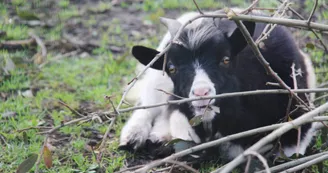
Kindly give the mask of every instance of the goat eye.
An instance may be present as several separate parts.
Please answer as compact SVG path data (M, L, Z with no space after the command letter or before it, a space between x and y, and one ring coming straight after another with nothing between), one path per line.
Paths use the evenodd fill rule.
M173 64L169 64L169 68L168 69L171 75L172 74L176 73L176 68Z
M224 57L223 59L223 63L226 65L228 65L230 61L230 58L228 57Z

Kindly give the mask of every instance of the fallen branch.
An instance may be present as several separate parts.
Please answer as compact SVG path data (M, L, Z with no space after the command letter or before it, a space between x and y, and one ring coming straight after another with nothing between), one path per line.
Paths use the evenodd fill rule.
M243 153L246 155L244 156L252 155L258 158L262 163L265 168L266 172L269 173L270 173L269 167L266 160L263 156L258 153L253 151L248 151L250 152L245 153L247 152Z
M119 109L118 112L123 113L123 112L127 112L139 109L144 109L162 106L173 104L180 104L193 101L211 99L226 98L230 97L243 96L255 95L264 94L287 94L291 93L287 90L280 89L276 90L264 90L246 91L242 92L226 93L221 94L213 96L197 97L193 98L189 98L178 100L170 100L165 102L144 106L137 106L123 109ZM328 92L328 88L320 88L316 89L306 89L290 90L296 93L313 93L324 92ZM115 112L105 112L105 114L112 114Z
M321 156L326 155L328 154L328 152L323 152L321 153L315 154L310 156L304 157L296 160L290 161L286 163L281 164L270 168L271 173L276 172L287 169L291 167L299 165L305 163ZM264 171L259 171L255 173L265 173L266 171L262 170Z
M29 34L36 42L41 49L41 54L43 59L45 59L47 55L47 50L43 42L40 37L39 37L33 33L29 33Z
M0 49L15 50L25 49L26 47L31 46L35 46L36 44L36 40L33 38L29 38L31 39L23 40L19 40L9 41L1 42L0 45Z
M171 155L165 158L160 160L154 161L144 166L143 168L136 170L136 172L140 172L143 173L157 166L161 165L170 160L173 160L193 153L199 151L209 148L217 146L222 143L249 136L250 136L277 129L286 125L292 125L291 122L285 122L287 123L276 124L258 128L242 132L227 136L223 137L219 139L204 143L179 152ZM320 117L313 117L301 123L303 123L303 124L315 121L327 121L328 117L324 116Z
M307 113L292 121L288 122L284 125L278 129L274 131L260 140L245 151L246 152L252 151L256 151L263 147L265 145L292 129L298 127L311 119L312 119L319 114L326 111L328 108L328 103L325 103L319 107ZM246 159L245 158L243 154L241 154L232 161L229 163L222 169L221 173L228 173L242 162Z
M303 169L315 164L322 162L326 160L328 160L328 154L326 154L324 155L319 157L307 162L302 164L286 170L281 172L282 173L292 173Z

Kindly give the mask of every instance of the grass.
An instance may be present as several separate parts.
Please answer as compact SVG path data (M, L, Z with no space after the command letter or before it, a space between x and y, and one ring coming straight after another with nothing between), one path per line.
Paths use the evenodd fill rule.
M133 78L136 61L132 59L129 51L132 45L139 44L155 47L160 40L156 36L158 30L161 34L166 30L161 26L153 35L142 33L132 37L124 26L124 19L111 13L111 9L116 8L103 1L89 8L86 4L81 6L92 11L92 15L83 14L79 10L81 4L66 0L59 0L48 9L49 4L45 1L33 0L14 0L9 4L0 3L0 31L6 31L5 37L0 37L0 41L27 39L29 31L33 31L45 41L57 41L62 39L62 30L71 21L80 22L82 27L73 29L80 29L84 27L95 34L101 46L94 49L83 57L79 55L55 60L56 55L69 51L74 48L67 46L65 51L60 48L49 49L47 60L51 62L40 69L33 61L34 49L27 47L23 50L13 51L0 50L0 67L6 66L5 58L11 58L17 67L5 74L1 70L0 79L0 122L1 126L0 135L5 138L5 143L0 141L0 172L15 172L20 163L33 153L39 153L45 136L39 134L37 129L20 132L19 130L40 125L45 126L56 126L66 121L77 118L70 110L60 105L57 100L61 100L82 113L86 113L85 109L89 108L89 111L112 110L111 105L104 99L104 95L114 95L113 100L117 106L124 85ZM109 123L100 123L96 120L64 127L60 129L55 139L64 141L60 142L52 141L53 166L49 169L41 161L40 168L43 172L55 173L60 172L90 172L104 168L106 172L112 173L122 167L126 158L134 157L131 154L117 150L119 134L127 115L118 118L107 144L102 160L99 164L95 157L88 147L94 133L104 134ZM151 23L154 27L159 24L158 17L163 16L173 11L197 10L191 0L182 0L158 1L146 0L142 3L130 5L123 2L120 6L125 9L133 8L141 10L143 22ZM32 28L25 25L13 22L13 17L17 15L17 9L31 9L33 3L38 7L30 11L42 20L53 19L58 22L54 27L36 27ZM213 0L197 1L202 10L216 9L226 6L237 6L244 7L248 4L241 0L234 0L229 3L218 2ZM305 49L306 52L310 53L313 61L319 64L322 60L322 51L318 49ZM216 168L214 164L204 164L200 171L205 173ZM123 52L113 53L108 45L123 48ZM317 82L328 81L328 75L320 74ZM269 7L274 0L260 5ZM316 147L321 147L321 137L319 137ZM322 65L317 70L327 69L327 65ZM15 113L15 116L5 117L11 112ZM104 22L100 23L103 18L111 18ZM328 12L323 12L320 16L327 16ZM94 129L93 133L85 129ZM32 97L29 92L35 93Z

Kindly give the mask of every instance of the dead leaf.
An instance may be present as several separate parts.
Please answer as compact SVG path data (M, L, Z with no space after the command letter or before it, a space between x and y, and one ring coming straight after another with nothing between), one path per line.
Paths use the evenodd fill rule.
M34 165L36 162L38 158L38 154L33 154L29 156L26 160L21 163L16 171L16 173L25 173L29 171Z
M44 59L41 53L39 52L38 52L33 56L34 64L35 64L39 65L43 63L44 61Z
M5 59L5 67L4 65L3 70L7 73L10 71L14 70L16 66L15 65L11 58L7 57Z
M48 169L52 167L52 156L51 152L47 146L44 146L43 152L43 156L45 164Z
M307 43L306 46L308 49L314 49L315 48L314 44L310 43Z
M192 118L189 122L191 126L195 126L199 125L202 121L203 116L196 116Z
M219 114L220 114L220 107L214 106L213 105L209 107L215 112Z

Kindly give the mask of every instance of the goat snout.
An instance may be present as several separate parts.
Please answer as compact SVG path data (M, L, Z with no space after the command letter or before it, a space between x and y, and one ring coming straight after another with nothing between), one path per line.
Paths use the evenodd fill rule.
M209 95L209 94L211 90L211 88L209 87L198 87L200 88L196 88L192 90L192 94L195 96L205 96Z

